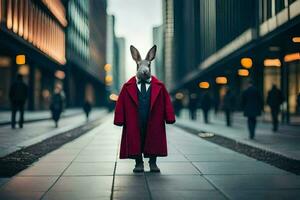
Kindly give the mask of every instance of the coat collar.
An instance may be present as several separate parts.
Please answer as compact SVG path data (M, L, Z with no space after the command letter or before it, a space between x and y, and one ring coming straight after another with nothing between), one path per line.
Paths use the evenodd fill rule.
M155 76L151 76L151 97L150 112L151 110L159 93L162 86L162 82L158 80ZM136 84L136 78L134 75L132 78L131 77L127 83L125 83L127 90L132 98L136 105L138 105L137 87Z

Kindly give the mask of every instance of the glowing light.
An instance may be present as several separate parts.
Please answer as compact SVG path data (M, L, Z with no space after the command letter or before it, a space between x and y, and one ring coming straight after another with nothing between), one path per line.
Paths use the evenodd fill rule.
M8 57L0 57L0 67L9 67L11 63L11 59Z
M180 92L177 92L175 96L176 99L180 100L184 98L184 94Z
M18 70L18 73L24 76L27 76L29 73L29 66L27 65L21 65Z
M253 63L251 58L242 58L241 61L241 65L246 68L248 69L252 67Z
M294 43L300 43L300 37L293 37L292 40Z
M111 64L105 64L104 69L106 72L112 71L111 70Z
M65 78L65 72L61 71L62 70L57 70L55 73L55 77L62 80Z
M116 101L118 100L118 95L112 93L109 97L111 99L109 100Z
M26 56L24 55L17 55L16 58L16 64L21 65L25 64L26 62Z
M281 67L281 63L280 59L265 59L264 62L264 66L267 67Z
M298 60L300 60L300 52L298 52L296 53L288 54L284 56L284 61L286 62L290 62Z
M106 84L111 84L113 80L113 77L110 75L106 75L105 80Z
M211 85L207 82L200 82L199 85L200 88L204 89L208 89L210 86Z
M238 71L238 75L241 76L245 77L249 76L249 71L246 69L239 69Z
M216 77L216 80L215 80L217 84L227 84L228 81L226 77L220 76L221 77Z

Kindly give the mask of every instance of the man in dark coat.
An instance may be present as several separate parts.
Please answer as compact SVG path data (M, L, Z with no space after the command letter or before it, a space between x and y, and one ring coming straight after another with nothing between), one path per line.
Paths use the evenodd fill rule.
M136 164L132 172L144 172L143 156L149 158L150 172L161 172L156 163L156 157L161 156L159 157L167 156L167 145L165 123L169 123L170 124L175 122L175 116L169 95L163 83L150 74L150 62L154 59L156 48L156 46L152 47L148 53L145 60L141 60L140 54L137 49L132 46L130 48L133 59L136 61L138 70L136 76L132 77L129 81L124 84L122 88L116 104L114 120L114 125L123 126L122 136L120 150L120 159L124 159L128 158L135 159Z
M12 112L11 121L11 126L14 130L16 122L16 114L18 111L20 112L19 125L20 128L23 128L24 116L24 106L26 102L28 94L28 86L24 83L23 78L24 77L20 74L18 74L16 80L11 86L9 93L9 97L10 99Z
M83 109L86 115L86 119L88 122L90 111L91 113L92 106L89 100L86 100L83 106Z
M283 102L284 100L282 92L278 89L276 85L273 85L271 90L268 93L267 100L267 104L270 106L272 118L273 130L273 132L276 132L278 129L278 117L280 110L280 106Z
M201 103L200 103L202 111L203 111L204 121L205 123L209 123L209 118L208 114L212 104L212 100L208 91L205 91L201 99Z
M263 100L261 95L258 91L256 87L254 86L252 81L249 81L249 86L242 94L242 107L244 111L244 117L245 115L248 119L249 138L252 139L254 139L255 135L256 121L256 117L261 115L261 114L263 107Z
M51 103L50 108L52 116L52 120L53 119L55 123L55 127L57 128L58 126L58 122L60 118L61 114L63 110L64 100L64 98L61 92L61 88L57 86L56 85L54 92L54 93L51 99Z
M233 94L229 88L228 88L225 95L223 99L223 107L225 115L226 120L226 124L227 126L231 126L232 125L232 121L231 118L232 112L234 109L235 102L235 98Z
M190 118L192 120L196 120L197 116L197 112L198 102L197 94L196 93L192 93L190 96L189 103L188 108L189 106Z

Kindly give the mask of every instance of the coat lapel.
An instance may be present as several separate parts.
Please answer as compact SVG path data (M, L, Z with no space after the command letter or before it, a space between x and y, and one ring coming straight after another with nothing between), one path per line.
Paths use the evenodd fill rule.
M131 81L129 85L128 83L127 90L130 96L137 106L138 104L137 89L136 83L135 79Z
M155 100L156 100L161 88L161 87L157 82L153 80L153 79L152 77L153 82L152 80L151 87L151 96L150 100L151 98L150 111L151 111L155 102Z

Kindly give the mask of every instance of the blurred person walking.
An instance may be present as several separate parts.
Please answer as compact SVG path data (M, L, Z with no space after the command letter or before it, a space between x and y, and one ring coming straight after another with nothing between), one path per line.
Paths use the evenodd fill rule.
M83 106L83 109L86 115L86 119L88 122L89 118L89 115L91 111L92 107L92 105L90 101L88 100L86 100Z
M57 128L58 126L58 122L60 118L61 114L63 110L64 100L64 98L62 94L62 90L61 87L57 86L56 85L54 92L54 93L51 99L51 103L50 108L52 116L52 120L53 119L55 123L55 127Z
M223 103L223 108L225 115L226 120L226 124L229 128L232 124L232 113L234 109L235 103L235 98L233 94L229 88L228 87L225 96L224 94Z
M11 118L11 126L14 130L16 122L16 114L19 110L19 127L22 128L23 128L24 116L24 106L26 102L28 95L28 86L24 83L23 78L24 77L20 74L18 74L15 81L13 83L10 88L9 95L11 106L12 113Z
M209 123L209 111L212 105L211 106L212 98L210 96L209 92L206 91L203 95L201 99L201 102L200 103L202 111L203 111L204 121L206 124Z
M248 119L249 139L254 139L255 135L256 121L257 116L260 116L263 108L263 100L261 95L255 86L254 87L253 81L249 81L248 86L248 87L242 94L242 107L244 111L244 117L245 115Z
M193 93L190 96L188 107L189 107L190 119L192 120L196 120L197 116L197 112L198 102L197 94Z
M278 130L278 126L279 120L278 122L278 117L280 110L280 106L283 102L284 100L282 92L278 89L276 85L273 85L271 90L268 93L267 99L267 103L270 107L271 111L273 129L273 132L276 132Z

